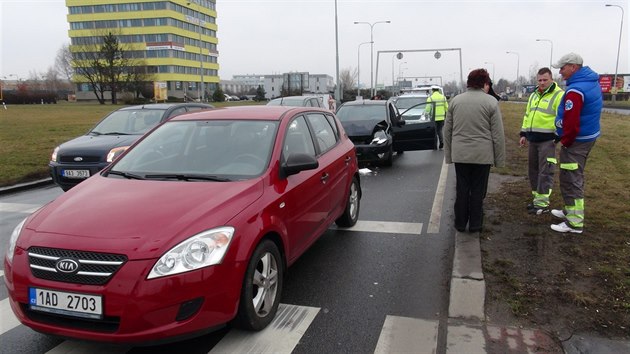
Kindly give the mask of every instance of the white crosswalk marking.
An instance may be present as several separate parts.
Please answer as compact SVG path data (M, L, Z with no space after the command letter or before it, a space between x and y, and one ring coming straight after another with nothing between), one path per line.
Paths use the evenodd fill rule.
M448 166L445 162L445 160L443 160L440 176L438 183L430 217L429 224L427 228L427 233L438 233L440 229L440 223L443 207L442 209L445 191L446 181L448 177Z
M10 305L9 300L10 299L6 298L0 301L0 335L16 327L21 324L12 311Z
M81 353L100 354L110 354L125 353L131 349L130 347L114 346L103 343L82 342L74 341L65 341L60 344L46 353L47 354L77 354Z
M230 331L209 353L291 353L300 340L319 311L319 308L281 304L275 318L269 326L263 330L255 333L236 330Z
M387 353L436 353L439 321L425 320L405 317L391 316L388 315L385 320L374 354Z
M350 228L339 228L335 225L331 226L331 229L335 229L347 231L352 231L375 232L386 233L409 234L421 234L423 225L422 223L391 222L387 221L363 221L359 220L356 225Z
M41 205L32 204L10 203L0 203L0 212L11 212L28 213L28 214L32 213L41 207Z

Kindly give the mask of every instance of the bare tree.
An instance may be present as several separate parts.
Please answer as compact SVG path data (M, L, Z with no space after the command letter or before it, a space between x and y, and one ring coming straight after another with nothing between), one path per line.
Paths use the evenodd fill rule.
M59 75L63 77L68 82L72 82L72 78L74 74L74 70L72 66L73 59L69 44L63 44L57 52L55 60L55 69Z
M343 89L346 90L354 89L356 85L357 70L355 67L354 71L352 68L345 68L340 71L340 73L339 80L341 84Z
M105 104L105 92L110 91L112 104L117 104L117 93L123 89L128 85L130 79L134 76L132 68L137 64L128 54L130 50L125 49L119 41L118 36L108 31L105 35L96 33L92 38L97 38L99 43L92 43L75 47L72 63L79 81L87 81L98 100L101 104Z

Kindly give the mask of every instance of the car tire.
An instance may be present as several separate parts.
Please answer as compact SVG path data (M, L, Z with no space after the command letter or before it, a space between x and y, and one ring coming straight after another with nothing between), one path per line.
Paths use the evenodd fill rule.
M270 240L263 240L256 248L248 264L242 286L239 307L237 315L234 321L234 325L242 329L257 331L264 329L274 318L278 308L281 296L283 284L284 264L279 251L275 243Z
M357 222L360 208L360 202L361 194L359 182L357 178L353 177L351 184L350 183L349 193L344 212L335 222L339 227L350 227L354 226Z
M383 166L387 167L391 167L393 164L393 157L394 153L393 151L393 147L390 147L389 151L386 158L383 162Z

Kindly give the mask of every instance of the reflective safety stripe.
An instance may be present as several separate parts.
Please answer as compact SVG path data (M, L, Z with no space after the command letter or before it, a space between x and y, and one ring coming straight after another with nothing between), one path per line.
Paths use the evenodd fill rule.
M538 106L534 107L532 107L532 110L537 112L541 112L541 113L555 116L556 115L556 111L553 106L553 104L555 101L558 95L562 92L561 90L557 90L552 96L549 100L549 104L545 107Z
M554 133L555 131L555 129L536 128L527 128L529 129L522 128L521 131L525 132L529 132L548 133Z
M556 158L548 157L547 160L548 163L557 164L557 160Z
M565 206L566 213L566 217L567 221L571 227L576 228L583 228L584 222L584 199L575 199L575 206Z
M535 191L532 191L532 195L534 196L533 202L534 206L540 208L547 207L549 206L550 196L552 191L551 188L547 194L542 194Z
M577 170L579 166L578 167L578 163L561 163L560 166L561 169L568 170Z

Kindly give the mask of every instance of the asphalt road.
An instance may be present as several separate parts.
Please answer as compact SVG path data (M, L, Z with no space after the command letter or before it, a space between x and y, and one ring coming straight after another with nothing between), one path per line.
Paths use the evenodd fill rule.
M420 352L445 352L450 279L454 241L451 223L454 182L452 167L443 169L443 153L439 151L408 152L395 158L393 167L378 169L362 176L361 182L363 191L359 222L352 230L338 230L333 226L288 270L282 301L282 312L267 330L259 333L244 333L229 328L195 339L159 346L132 348L71 341L45 336L15 322L8 305L6 288L0 287L0 353L62 353L66 352L141 353L183 352L188 353L260 351L294 353L355 353L386 352L390 347L386 339L394 333L396 338L405 338L404 332L416 333L407 339ZM63 193L58 187L51 186L0 196L0 254L5 254L10 233L16 224L36 208ZM439 184L441 174L446 187L442 196ZM283 328L279 323L291 323L290 329Z

